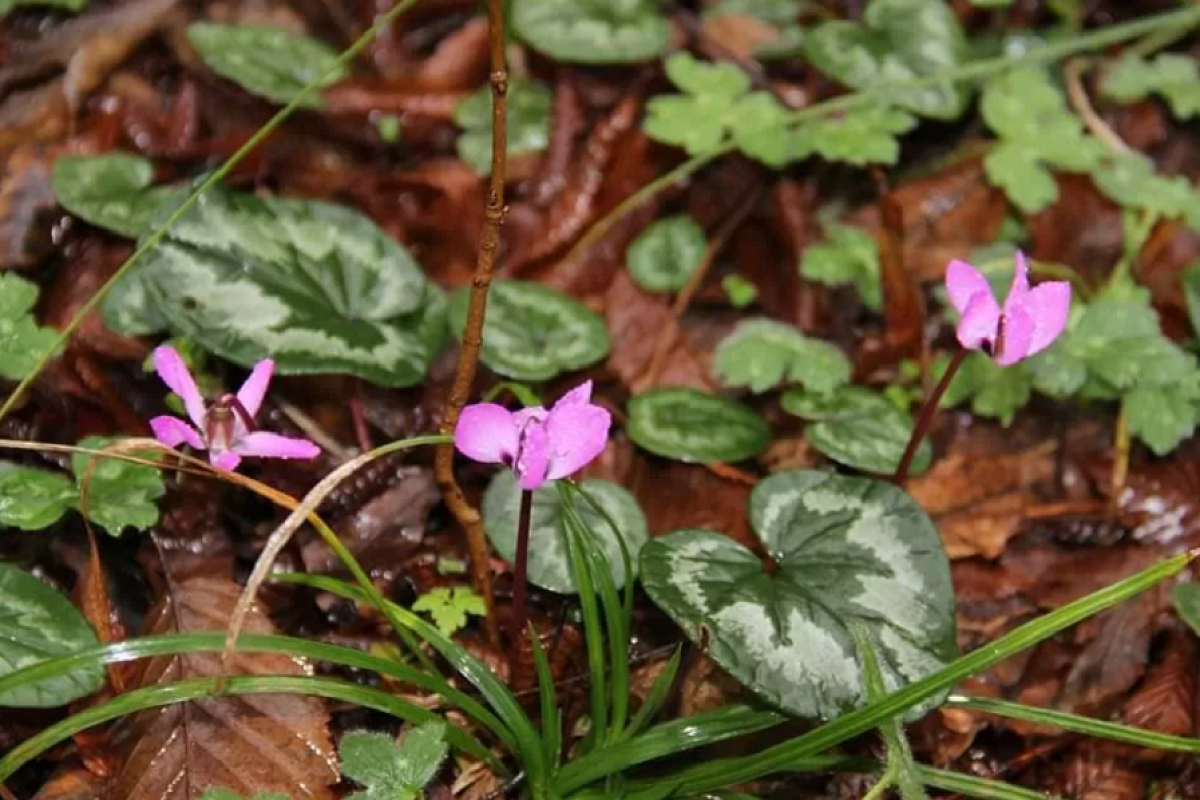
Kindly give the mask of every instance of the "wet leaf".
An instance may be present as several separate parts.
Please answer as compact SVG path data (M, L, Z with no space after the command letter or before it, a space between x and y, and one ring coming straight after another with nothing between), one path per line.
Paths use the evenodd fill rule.
M805 438L816 449L834 461L858 470L883 475L894 473L912 434L914 423L912 416L881 395L861 387L843 386L826 396L794 390L784 394L781 402L784 410L811 422L805 429ZM932 448L927 438L919 447L910 469L910 474L920 474L928 468L932 460Z
M11 565L0 562L0 674L8 674L53 657L66 656L97 644L96 635L83 616L67 598L31 575ZM94 666L44 680L0 694L0 707L48 708L61 706L97 691L104 683L103 666Z
M882 291L880 281L880 266L878 245L874 237L856 227L844 225L830 225L825 228L826 242L807 247L803 252L800 265L801 274L805 277L823 284L836 287L850 285L855 286L864 304L875 311L880 309L882 301Z
M534 491L531 521L528 578L534 584L554 592L565 594L577 592L569 557L567 533L563 523L563 509L558 491L551 481ZM482 510L486 532L499 554L510 561L516 558L520 491L510 470L501 470L492 480L484 496ZM638 553L648 537L647 521L634 497L619 485L600 479L587 479L580 484L612 519L621 535L635 567ZM611 568L615 585L619 588L625 584L625 570L620 545L605 518L583 499L577 499L574 504L585 525L594 535Z
M608 355L610 343L604 321L596 314L567 295L539 283L520 281L495 281L490 289L480 358L487 366L499 374L518 380L538 381L552 378L559 374L589 366ZM449 317L451 328L457 335L466 327L470 288L465 287L455 293L450 300Z
M338 54L324 44L312 38L274 27L196 22L188 26L187 37L208 67L221 76L235 82L248 91L280 104L291 102L304 86L333 67ZM320 85L329 86L344 77L345 69L339 69ZM323 101L315 94L304 101L304 106L320 107Z
M487 610L484 599L468 587L457 586L455 587L437 587L421 595L412 605L412 610L429 614L438 630L447 637L468 625L468 615L486 616Z
M877 82L913 79L953 68L966 60L968 52L965 36L955 15L942 0L871 0L864 11L862 22L836 21L823 23L807 31L803 51L820 71L851 88L863 89ZM955 119L964 111L967 95L963 90L947 82L928 89L896 92L895 102L917 113L941 119Z
M60 204L74 215L93 225L133 238L143 233L158 209L169 204L172 209L185 199L186 193L181 187L150 187L154 168L148 160L128 154L109 153L97 156L69 155L60 157L55 162L50 183Z
M766 448L770 441L770 429L764 421L749 408L717 395L707 394L693 389L667 387L648 390L631 398L628 405L629 419L626 432L636 444L658 455L683 461L705 463L738 461L755 456Z
M631 277L642 289L652 292L676 292L682 289L702 261L707 245L704 229L689 215L681 214L658 220L646 228L629 246L626 256Z
M896 136L917 127L917 119L904 110L887 105L879 104L806 121L797 128L791 146L791 158L797 160L816 155L827 160L861 166L874 163L894 164L899 160L900 148Z
M447 755L448 747L444 740L444 723L428 723L410 729L399 743L387 735L362 731L353 731L344 735L339 745L342 770L346 776L364 786L366 790L349 795L348 800L411 800L416 797L437 772Z
M662 54L667 49L669 38L669 25L656 3L651 0L515 0L511 13L513 29L517 36L538 51L557 60L573 63L619 63L645 61Z
M0 462L0 526L7 526L29 531L46 529L73 507L78 495L76 488L64 476L44 470L17 466Z
M889 692L934 672L955 657L953 596L948 565L934 526L916 504L898 488L882 482L815 471L794 471L775 474L756 485L750 500L751 523L779 570L767 574L757 556L722 535L702 530L680 530L650 541L642 551L642 581L649 595L698 643L707 631L708 654L750 688L790 713L809 718L833 718L867 701L850 626L859 624L868 632L880 657L884 684ZM913 717L925 713L931 702L911 711Z
M89 519L102 527L111 535L118 536L127 526L143 531L158 522L159 516L157 501L164 494L165 490L160 472L154 468L111 458L101 458L88 476L88 464L96 457L83 453L73 453L71 465L81 492L79 503ZM99 450L118 440L101 437L88 437L78 443L80 447ZM143 451L132 454L144 459L159 460L163 455L155 451Z
M36 301L38 293L38 286L12 273L0 273L0 378L11 380L21 380L36 368L42 356L56 341L59 334L56 330L39 326L31 312Z
M547 149L549 139L552 93L544 84L519 78L509 81L506 107L507 111L507 154L510 158ZM457 140L458 156L481 175L490 175L491 159L491 125L492 95L490 86L486 85L459 102L454 112L454 122L463 129Z
M131 275L117 284L104 303L105 320L116 328L128 320L120 312L147 304L168 322L174 335L188 336L219 356L248 368L262 358L272 357L280 374L349 373L385 386L400 387L418 383L445 340L444 302L439 291L429 283L408 251L383 233L373 222L352 209L311 200L265 198L214 189L205 194Z
M848 382L851 370L849 361L839 349L821 340L807 337L794 327L765 318L753 318L742 322L718 346L714 354L714 373L724 386L745 387L756 393L765 392L783 383L797 383L812 392L824 395Z
M1150 60L1131 53L1124 56L1105 74L1100 88L1103 95L1112 100L1127 103L1142 99L1151 94L1156 94L1166 100L1176 118L1184 120L1200 114L1200 68L1194 59L1186 55L1174 53L1162 53Z

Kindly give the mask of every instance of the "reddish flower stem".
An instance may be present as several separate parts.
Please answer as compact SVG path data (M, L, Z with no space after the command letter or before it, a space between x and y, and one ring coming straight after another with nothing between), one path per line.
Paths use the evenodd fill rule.
M926 398L921 408L911 436L892 480L899 485L907 479L910 467L918 449L929 429L940 402L969 351L960 347L955 353L933 392Z
M515 674L518 664L528 616L526 602L528 553L531 522L533 491L522 490L518 520L517 547L514 568L514 582L512 598L512 611L509 631L510 635L510 675Z

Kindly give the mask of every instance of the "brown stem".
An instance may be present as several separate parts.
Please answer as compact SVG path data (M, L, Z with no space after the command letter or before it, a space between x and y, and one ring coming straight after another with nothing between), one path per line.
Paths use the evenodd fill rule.
M490 85L492 96L492 158L484 224L481 232L476 268L471 287L466 325L462 337L455 378L444 408L440 432L444 434L452 433L472 388L481 347L488 292L492 276L505 210L504 199L507 131L506 118L506 100L508 81L505 54L503 0L488 0ZM447 505L466 533L474 587L485 599L488 609L486 628L490 643L499 644L499 636L493 608L494 599L487 544L479 513L466 499L453 474L453 444L447 443L438 447L435 462L435 476Z
M361 453L370 452L374 447L366 414L361 398L362 384L361 379L351 377L349 408L354 431L357 444Z
M959 348L955 353L933 392L925 399L912 433L893 478L893 483L902 484L907 478L911 464L920 445L928 431L940 402L968 352L965 348Z
M514 581L512 599L512 612L509 630L510 644L510 675L516 674L524 638L528 615L526 603L528 552L531 522L533 491L522 490L518 520L517 539L517 548L514 567Z

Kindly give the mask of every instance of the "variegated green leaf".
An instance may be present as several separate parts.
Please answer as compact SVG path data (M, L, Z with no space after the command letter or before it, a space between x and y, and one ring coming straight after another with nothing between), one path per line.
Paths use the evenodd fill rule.
M708 654L756 693L798 716L828 719L868 702L851 627L857 625L871 637L888 692L930 675L955 658L954 600L948 564L936 529L920 507L900 489L886 482L802 469L773 475L757 485L750 498L750 521L778 569L767 573L757 555L725 536L705 530L680 530L647 542L641 554L641 579L650 597L674 619L695 642L706 638ZM912 717L926 712L940 697L912 710Z
M515 34L530 46L555 60L584 63L618 63L644 61L662 54L668 48L670 27L658 4L652 0L511 0L511 20Z
M805 430L805 438L814 448L838 463L870 473L888 475L895 471L912 434L914 422L910 413L900 408L880 394L861 387L846 386L826 395L796 390L786 392L780 400L784 410L810 421ZM910 469L910 474L919 474L927 469L932 459L932 447L926 438L918 448Z
M649 390L630 399L627 433L636 444L656 454L677 460L702 463L738 461L752 457L763 451L770 442L770 429L762 418L745 406L717 395L710 395L690 388L668 387Z
M148 222L160 207L169 204L173 207L181 202L187 194L181 186L150 187L154 169L147 159L123 153L108 153L101 155L65 155L55 161L51 178L51 186L59 203L72 214L91 224L130 237L137 237L145 230Z

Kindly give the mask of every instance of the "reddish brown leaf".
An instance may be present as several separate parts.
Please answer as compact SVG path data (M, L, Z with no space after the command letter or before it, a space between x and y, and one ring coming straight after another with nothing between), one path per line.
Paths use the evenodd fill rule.
M1058 708L1075 713L1094 715L1105 715L1143 675L1147 663L1153 621L1161 607L1160 592L1150 590L1096 617L1098 628L1094 637L1077 657L1055 704Z
M52 249L51 228L59 207L49 184L51 164L62 148L48 144L29 144L18 146L3 156L4 164L0 173L0 269L28 269L38 264Z
M1195 734L1198 693L1197 661L1200 656L1200 650L1191 634L1180 630L1172 630L1169 635L1161 659L1151 668L1142 684L1123 706L1122 718L1128 724L1166 734L1180 736L1191 736Z
M1068 759L1059 780L1061 796L1081 800L1141 800L1147 779L1131 764L1128 748L1102 741L1088 741L1080 745Z

